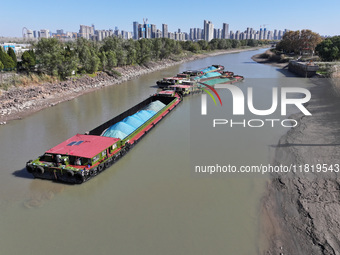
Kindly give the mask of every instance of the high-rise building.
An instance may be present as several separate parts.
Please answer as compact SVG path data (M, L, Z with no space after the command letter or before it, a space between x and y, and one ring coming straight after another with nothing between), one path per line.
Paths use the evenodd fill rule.
M165 38L169 38L168 35L168 25L166 24L162 24L162 37Z
M266 40L268 39L268 32L266 28L264 28L264 30L263 39Z
M136 21L134 22L133 23L133 39L135 40L139 39L138 34L138 27L139 23Z
M222 29L214 29L214 39L221 39L222 33Z
M201 40L204 39L204 30L200 28L197 28L197 38L196 36L197 40Z
M145 35L145 29L143 25L141 24L139 24L138 27L138 39L142 38L146 38Z
M279 30L278 35L278 40L281 40L284 34L285 33L281 30Z
M50 38L50 31L47 29L41 29L40 32L40 38Z
M162 38L162 31L158 29L157 29L156 33L155 37L156 36L155 38Z
M204 20L204 40L209 41L213 39L214 35L214 29L213 25L211 21Z
M247 37L243 39L250 39L250 32L251 30L248 26L247 28L245 37Z
M32 30L28 29L27 30L27 38L30 39L34 38L34 35Z
M228 39L229 37L229 24L225 23L223 23L222 34L222 39Z
M262 28L260 28L259 35L259 40L263 40L264 38L264 34Z
M239 40L240 40L240 32L238 29L235 34L234 39Z
M191 41L195 40L194 37L194 29L192 28L190 28L189 39L189 40L193 40Z
M152 24L151 25L151 34L150 38L156 38L156 34L157 28L156 30L156 25Z
M143 26L144 28L145 34L145 38L151 38L151 25L146 23L145 22Z
M87 39L91 39L94 34L94 26L93 24L90 28L90 26L80 25L79 36Z

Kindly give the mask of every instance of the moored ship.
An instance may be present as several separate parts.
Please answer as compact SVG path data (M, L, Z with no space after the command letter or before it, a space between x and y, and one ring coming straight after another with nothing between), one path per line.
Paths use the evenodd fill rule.
M166 77L161 80L159 80L155 83L157 84L159 88L164 88L173 85L184 85L183 83L198 77L211 73L219 72L223 72L224 68L224 66L220 65L213 65L197 70L188 70L178 74L176 76L172 77Z
M67 183L80 184L94 177L107 168L124 155L146 134L160 121L181 102L181 97L175 92L163 93L153 95L128 110L104 123L85 134L78 134L70 138L56 146L46 151L43 155L32 161L32 159L26 163L26 170L36 178L47 179Z

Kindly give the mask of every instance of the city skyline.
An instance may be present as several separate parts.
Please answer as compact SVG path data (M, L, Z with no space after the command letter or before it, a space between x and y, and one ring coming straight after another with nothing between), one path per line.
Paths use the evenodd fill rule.
M161 2L152 0L144 2L132 0L127 4L103 0L95 2L84 0L81 5L75 1L67 1L63 0L49 3L39 0L26 1L18 0L17 4L20 8L13 8L8 0L2 4L2 9L6 11L1 19L6 25L0 26L0 36L7 37L21 37L23 26L33 30L48 29L53 32L60 28L66 31L79 31L79 24L95 24L97 29L106 30L117 27L121 30L132 32L134 20L142 23L143 18L148 18L150 24L155 24L160 31L163 24L167 24L169 33L179 30L189 33L191 28L202 27L202 20L211 21L215 28L222 28L223 23L229 24L229 31L244 31L248 26L258 31L265 23L268 30L289 28L291 30L309 29L322 35L340 35L339 29L336 25L339 18L336 12L340 3L334 0L330 0L327 5L320 5L316 0L306 1L296 1L288 0L283 3L275 3L264 0L255 2L248 0L237 3L222 3L219 9L217 5L210 5L205 1L181 1ZM332 16L332 20L328 17Z
M115 29L101 30L97 30L94 23L90 26L84 25L80 25L79 32L69 31L64 31L63 29L59 29L54 33L48 29L34 30L24 28L23 33L23 37L27 39L31 39L48 38L53 37L64 40L72 40L81 37L95 41L101 41L107 37L117 36L126 39L133 39L135 40L143 38L166 38L183 41L189 40L194 41L203 40L210 41L213 39L232 39L241 40L245 39L266 40L280 40L286 31L289 31L289 29L280 30L276 29L272 30L268 30L265 26L266 25L260 26L260 30L253 29L252 27L247 27L247 29L243 31L238 30L234 31L229 31L229 24L223 23L222 28L214 28L214 24L210 21L204 19L203 28L190 28L190 32L183 32L180 28L174 32L168 32L168 24L162 24L162 30L158 29L155 24L149 24L147 19L143 19L143 23L140 24L137 20L133 22L132 32L124 31L125 30L120 31L117 26Z

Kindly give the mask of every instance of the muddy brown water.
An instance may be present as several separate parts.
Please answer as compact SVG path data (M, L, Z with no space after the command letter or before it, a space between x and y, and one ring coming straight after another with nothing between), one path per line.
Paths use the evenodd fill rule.
M195 69L213 64L223 64L226 69L245 76L246 80L238 85L245 94L247 87L253 87L256 107L265 109L271 105L271 88L286 86L309 86L308 80L285 76L286 72L270 66L257 64L250 57L265 50L258 50L210 57L162 70L119 85L105 88L44 110L20 120L12 121L0 128L0 254L7 254L169 254L257 254L260 246L259 237L260 201L264 191L267 177L259 174L220 174L214 175L195 173L195 165L257 165L270 163L274 154L274 146L282 134L289 129L281 126L254 128L220 126L212 128L213 118L234 119L266 119L247 113L244 117L232 116L232 97L223 90L219 90L224 106L216 106L208 96L208 116L200 116L201 94L188 97L125 156L115 164L95 178L81 185L66 185L43 180L34 179L24 170L25 162L36 157L45 151L77 133L84 133L141 101L156 91L155 80L189 69ZM270 118L288 118L276 112Z

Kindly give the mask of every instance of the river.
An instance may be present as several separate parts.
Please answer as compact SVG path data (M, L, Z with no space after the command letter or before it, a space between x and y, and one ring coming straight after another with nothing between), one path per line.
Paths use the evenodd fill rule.
M232 54L220 55L190 62L149 74L128 82L96 91L46 109L20 120L12 121L0 128L0 254L83 254L141 254L183 254L187 255L212 254L257 254L261 245L259 238L260 204L268 176L259 174L217 174L195 173L195 167L206 165L257 165L271 163L278 140L289 129L278 125L272 127L265 125L260 128L222 125L212 128L213 118L235 119L264 119L246 112L244 117L233 117L230 93L219 90L224 107L214 105L212 99L208 97L208 116L200 116L201 95L189 96L124 157L97 177L81 185L66 185L44 180L33 179L24 169L26 162L77 133L84 133L145 99L156 90L154 85L156 80L189 69L195 69L219 63L237 74L245 76L244 82L236 85L246 94L247 87L253 87L256 107L265 109L271 106L271 91L272 87L295 86L309 86L307 79L288 77L286 72L271 66L258 64L251 60L251 56L264 51L259 50ZM280 113L276 111L269 117L281 119Z

